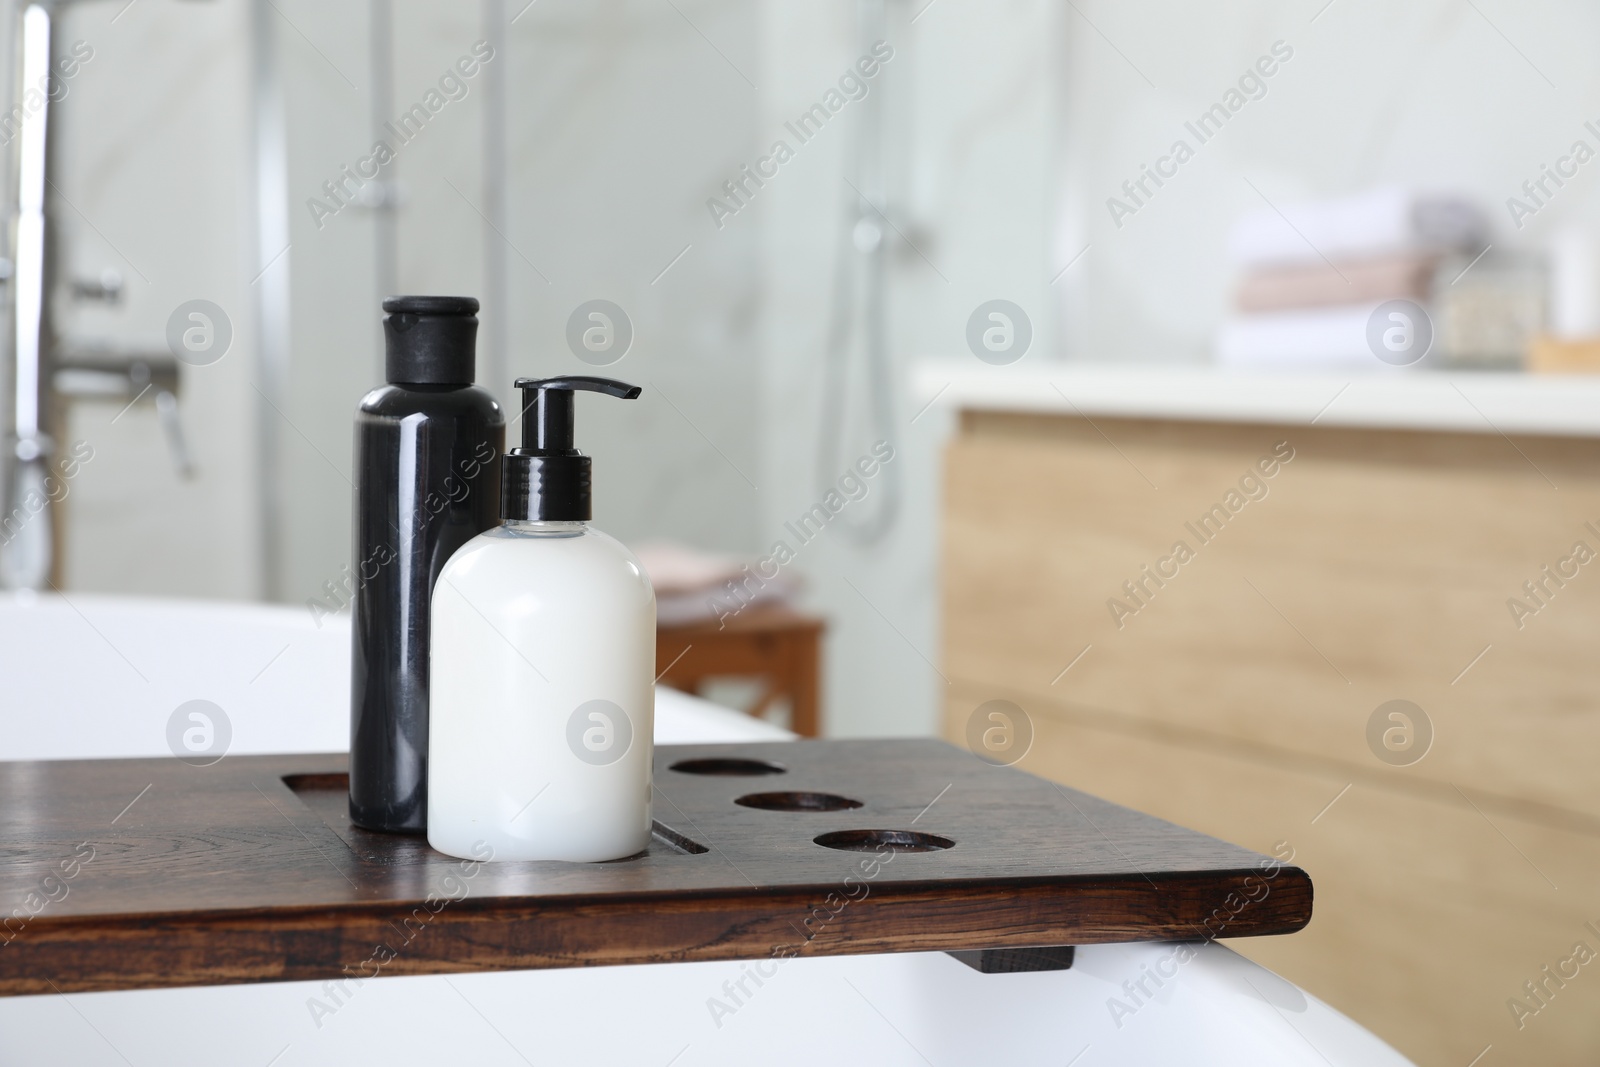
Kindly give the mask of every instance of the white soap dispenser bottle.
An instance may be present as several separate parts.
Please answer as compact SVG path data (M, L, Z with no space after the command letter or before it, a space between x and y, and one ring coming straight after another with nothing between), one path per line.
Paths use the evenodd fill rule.
M431 847L452 856L482 859L485 844L494 860L605 861L638 854L650 839L655 615L654 591L641 565L621 543L586 524L591 516L591 461L574 448L574 391L588 390L627 400L640 396L640 388L597 376L517 380L524 393L522 446L502 457L502 525L472 539L451 557L434 587L432 609L427 836Z

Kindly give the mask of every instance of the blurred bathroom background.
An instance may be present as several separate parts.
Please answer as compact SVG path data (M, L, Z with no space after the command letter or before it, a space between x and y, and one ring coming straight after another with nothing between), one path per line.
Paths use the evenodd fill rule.
M1462 1064L1507 1023L1502 1003L1580 932L1572 893L1556 925L1497 941L1493 966L1465 967L1504 915L1546 916L1545 890L1600 870L1587 726L1598 703L1584 650L1600 605L1584 588L1563 596L1566 630L1520 644L1471 622L1506 626L1504 598L1569 544L1595 491L1594 422L1567 385L1518 393L1522 383L1600 366L1599 6L1574 0L1306 0L1196 5L1172 0L477 0L76 0L51 7L60 75L49 111L41 410L57 458L87 448L46 514L0 549L0 574L12 588L333 606L350 564L352 417L360 396L383 380L379 300L397 292L480 297L479 379L507 403L513 377L597 372L571 340L575 312L597 299L619 307L632 341L600 371L643 385L640 403L587 408L580 445L596 458L595 524L632 545L677 545L753 562L788 540L799 605L825 619L823 733L834 737L945 734L979 701L1030 687L1044 753L1025 766L1264 850L1291 831L1320 893L1306 957L1284 972L1411 1051ZM1276 374L1323 375L1256 422L1294 424L1307 484L1251 536L1301 601L1227 577L1230 599L1198 603L1199 577L1160 609L1192 622L1170 646L1114 637L1101 602L1259 452L1253 437L1162 437L1143 420L1181 409L1186 433ZM1424 700L1459 741L1406 778L1360 733L1373 706L1398 695ZM24 220L29 129L21 15L4 23L14 100L0 127L10 218ZM39 458L10 356L0 360L6 515L17 515ZM987 422L960 452L961 409L990 382L1007 382L1014 408L1072 417L1089 393L1116 428ZM1435 444L1401 434L1350 444L1317 418L1384 376L1441 386L1362 402L1380 425L1441 430ZM1366 334L1374 307L1411 299L1431 314L1431 352L1419 365L1390 366ZM818 537L796 546L787 529L881 440L896 454ZM1106 710L1104 733L1190 739L1199 755L1171 765L1097 755L1078 716ZM992 300L1015 306L1032 337L1015 367L991 367L970 332L975 311ZM1211 770L1202 735L1146 731L1156 707L1238 735L1227 750L1260 774ZM1424 872L1440 897L1509 877L1448 925L1383 879ZM1369 788L1423 821L1377 809L1344 841L1316 808ZM1073 534L1022 553L1006 501L1034 494L1039 528ZM1536 676L1550 734L1513 735L1504 714ZM30 266L6 262L3 337L20 337ZM172 324L229 336L221 358L176 359ZM1419 854L1445 805L1475 837L1457 853ZM1037 430L1040 478L1012 494L1006 460ZM1538 880L1505 845L1549 832L1531 854L1584 872ZM1313 512L1313 469L1354 495L1344 511ZM1562 1049L1596 1049L1573 992L1565 1025ZM1520 750L1496 801L1456 802ZM1499 431L1514 414L1517 433L1572 433L1560 453ZM1364 550L1364 586L1333 566L1347 546ZM1494 555L1456 546L1476 529L1498 531ZM1384 854L1377 835L1399 823L1420 835ZM1069 436L1106 462L1052 458ZM1414 929L1406 969L1382 961ZM1379 873L1346 886L1355 854ZM1420 643L1378 642L1386 620ZM1293 831L1258 821L1295 807ZM1419 646L1448 629L1452 643L1436 656ZM1300 656L1294 689L1272 671ZM940 618L954 595L971 620ZM1456 478L1476 464L1488 490Z
M657 538L756 556L877 438L893 439L900 455L845 529L802 550L807 603L828 615L826 719L833 735L930 733L938 715L935 471L949 416L909 392L910 368L923 357L964 357L967 315L988 299L1012 300L1032 319L1031 361L1207 364L1234 306L1229 234L1252 211L1387 188L1445 190L1481 205L1495 252L1538 287L1547 247L1595 232L1594 190L1573 187L1517 229L1499 204L1582 129L1600 10L1558 2L1517 14L1540 63L1519 55L1469 4L1238 4L1215 10L1161 0L1136 5L882 0L816 3L660 0L311 3L304 0L85 0L57 7L57 39L93 49L50 112L51 318L61 351L164 352L168 318L187 300L213 301L233 327L227 356L208 366L179 365L175 411L124 392L59 398L58 438L94 447L55 516L63 590L300 602L321 597L349 562L351 411L381 374L378 300L390 292L472 293L483 299L479 378L505 399L513 376L584 371L564 340L568 315L585 300L613 300L632 321L633 345L608 371L646 385L643 404L584 416L598 466L597 523L631 543ZM729 217L707 207L811 106L880 38L894 51L855 100ZM340 177L480 41L494 52L372 182ZM1215 143L1200 144L1183 129L1276 42L1293 52ZM1179 136L1197 147L1175 179L1122 216L1106 204ZM348 207L328 198L327 181L343 182Z

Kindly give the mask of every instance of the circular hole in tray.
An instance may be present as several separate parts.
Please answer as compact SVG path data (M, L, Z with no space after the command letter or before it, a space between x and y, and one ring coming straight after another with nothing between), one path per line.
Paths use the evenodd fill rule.
M837 831L826 833L814 838L814 843L829 848L848 851L877 851L885 849L895 852L933 852L952 848L955 844L954 840L934 834L907 830L867 829Z
M745 807L766 810L792 812L828 812L862 808L862 802L851 798L829 793L804 791L749 793L737 798L734 802Z
M714 757L685 760L671 765L670 770L680 773L706 776L751 777L786 773L786 768L778 764L763 760L734 757Z

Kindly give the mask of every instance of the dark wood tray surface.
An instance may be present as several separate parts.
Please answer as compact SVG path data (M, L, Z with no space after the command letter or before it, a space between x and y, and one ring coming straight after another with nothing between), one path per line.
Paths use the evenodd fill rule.
M436 853L420 838L370 833L349 825L342 754L229 757L208 768L162 759L0 763L0 995L243 982L802 955L1030 947L1288 933L1310 921L1313 886L1303 870L1009 768L993 767L939 740L877 740L657 747L655 758L656 835L645 854L611 863L463 862ZM828 811L763 810L734 803L756 793L834 794L862 806ZM888 836L865 834L859 852L822 847L816 837L890 830L954 843L938 851L891 851ZM759 777L692 774L671 768L692 760L755 760L785 768Z

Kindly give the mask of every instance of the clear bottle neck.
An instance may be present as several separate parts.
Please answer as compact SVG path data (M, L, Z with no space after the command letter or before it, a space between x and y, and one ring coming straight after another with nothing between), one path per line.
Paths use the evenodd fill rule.
M587 530L587 522L579 520L535 520L507 519L497 529L502 531L502 536L540 538L553 538L581 536Z

